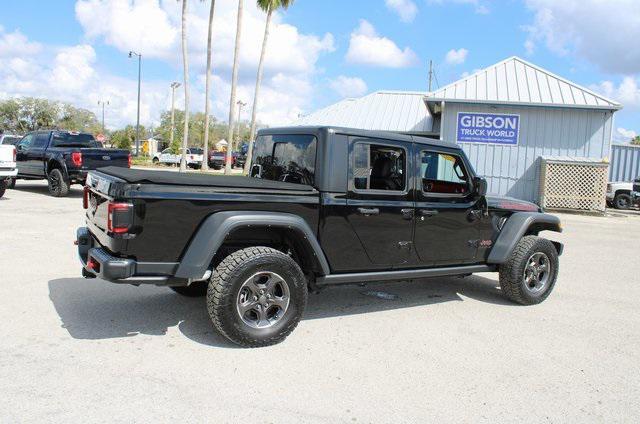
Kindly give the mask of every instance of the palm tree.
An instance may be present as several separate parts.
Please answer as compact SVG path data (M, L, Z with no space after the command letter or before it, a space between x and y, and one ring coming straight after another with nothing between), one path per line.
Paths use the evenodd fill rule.
M182 46L183 62L184 84L185 100L183 141L182 144L180 166L180 172L186 172L186 152L188 145L189 115L189 71L188 62L187 39L187 0L182 0L182 25L181 29L182 33Z
M236 114L236 92L238 76L238 70L239 54L241 38L243 4L243 0L239 0L238 5L237 27L236 32L235 48L232 75L231 91L228 133L228 142L225 163L225 174L231 174L231 166L233 142Z
M206 75L205 82L205 108L204 141L204 151L202 167L203 170L208 170L209 133L210 121L210 101L209 97L211 73L212 42L213 21L215 4L215 0L211 0L208 28L207 55Z
M258 7L267 13L261 53L258 68L252 111L249 146L245 166L245 173L249 173L248 172L252 157L253 144L256 131L256 123L257 107L263 75L264 62L272 15L273 11L282 8L286 9L292 4L294 0L257 0Z

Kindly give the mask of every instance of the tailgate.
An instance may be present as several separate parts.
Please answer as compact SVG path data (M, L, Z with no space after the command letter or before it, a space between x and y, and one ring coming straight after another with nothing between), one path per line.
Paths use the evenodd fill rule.
M106 166L129 167L129 151L125 150L85 148L81 149L82 157L82 169L91 170Z

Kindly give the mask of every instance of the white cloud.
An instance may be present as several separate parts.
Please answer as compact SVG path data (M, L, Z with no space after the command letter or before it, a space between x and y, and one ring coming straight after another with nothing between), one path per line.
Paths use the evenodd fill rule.
M528 53L532 54L537 44L543 44L551 51L560 56L573 55L586 60L609 72L628 74L640 72L640 50L636 47L640 37L640 0L616 0L615 2L599 0L526 0L527 7L534 13L533 23L523 28L529 34L525 46Z
M464 5L469 5L473 6L477 14L486 14L490 13L490 10L483 0L427 0L427 3L441 5L449 3L449 4Z
M620 127L616 129L616 131L613 136L613 140L616 142L623 143L628 143L638 135L635 130L630 130Z
M451 65L458 65L464 63L469 53L467 49L461 48L457 50L453 49L448 51L445 57L445 62Z
M399 16L401 21L408 23L413 21L418 13L418 9L415 3L411 0L384 0L387 7Z
M607 97L613 99L619 102L624 106L634 108L640 107L640 82L636 78L629 76L623 78L619 85L617 85L611 81L603 81L597 85L593 85L589 88Z
M400 68L412 66L418 63L418 56L408 47L401 49L390 39L378 35L374 27L367 20L361 20L359 27L352 32L346 59L350 63L393 68Z
M368 90L367 84L361 78L355 77L349 77L342 75L334 79L329 82L329 86L337 93L342 97L358 97L364 95Z

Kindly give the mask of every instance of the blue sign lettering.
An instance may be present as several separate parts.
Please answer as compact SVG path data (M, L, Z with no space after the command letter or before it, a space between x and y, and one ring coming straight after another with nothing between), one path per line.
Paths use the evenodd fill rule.
M459 112L457 118L457 137L456 141L459 143L479 143L509 145L517 145L519 140L519 115L509 114L498 114L476 113Z

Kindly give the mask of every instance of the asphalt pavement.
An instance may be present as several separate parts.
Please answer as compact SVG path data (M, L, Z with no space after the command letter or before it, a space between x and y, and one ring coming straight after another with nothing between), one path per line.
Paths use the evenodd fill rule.
M76 228L83 224L80 187L74 187L68 198L50 198L44 182L18 182L17 190L8 190L0 205L0 422L246 422L259 423L550 422L640 422L640 213L614 213L604 217L561 214L566 232L550 235L566 244L556 289L544 304L527 307L515 305L502 298L495 274L333 288L311 296L304 319L288 340L276 346L259 349L238 349L216 333L206 313L204 299L183 298L167 288L122 286L98 280L82 280L74 242Z

